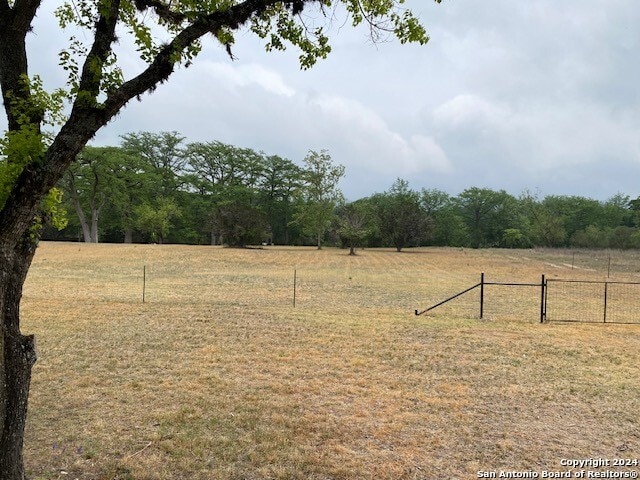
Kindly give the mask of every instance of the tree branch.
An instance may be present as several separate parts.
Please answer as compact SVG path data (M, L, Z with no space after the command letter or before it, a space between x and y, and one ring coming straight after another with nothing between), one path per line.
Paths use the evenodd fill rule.
M162 19L169 23L178 24L185 20L186 20L186 15L171 10L169 5L166 4L159 0L135 0L136 8L140 11L144 11L150 8Z
M11 8L8 2L8 0L0 0L0 27L4 27L5 21L11 11Z
M100 91L100 84L103 77L103 67L106 60L112 50L112 45L116 38L115 31L118 21L118 17L120 9L120 0L109 0L108 5L109 9L107 13L102 13L98 21L96 22L94 42L90 51L85 60L80 78L78 92L72 111L78 108L84 108L88 104L94 106Z
M26 100L30 97L30 91L28 85L24 84L23 78L28 72L25 38L27 33L30 29L30 25L40 4L40 0L18 0L12 8L6 0L0 0L0 82L5 111L8 122L9 130L17 130L19 126L13 110L11 96L15 100L19 99ZM41 119L39 115L34 114L32 121L38 128Z
M31 30L31 25L37 10L41 4L41 0L16 0L13 10L14 11L13 28L25 34ZM3 0L5 3L7 0Z
M248 0L224 11L219 11L197 19L176 36L173 40L160 51L147 69L134 78L126 82L109 96L104 104L104 113L110 118L114 115L129 101L156 87L159 83L163 83L172 73L179 58L179 53L205 35L209 33L215 34L224 28L235 30L244 24L253 16L262 12L268 7L277 3L292 4L299 2L299 0ZM304 0L308 3L315 2L319 0Z

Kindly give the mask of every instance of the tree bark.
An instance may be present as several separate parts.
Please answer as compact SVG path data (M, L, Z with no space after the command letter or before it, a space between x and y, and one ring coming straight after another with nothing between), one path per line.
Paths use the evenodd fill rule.
M85 216L81 206L76 200L71 197L73 206L76 211L83 235L84 243L91 243L91 232Z
M2 259L0 270L0 313L2 322L0 340L2 351L0 371L0 398L4 401L0 402L0 424L2 428L0 436L0 480L25 480L23 461L23 444L32 367L36 360L35 340L33 336L21 335L19 324L19 308L24 281L34 255L36 246L27 229L22 239L14 249L0 247Z
M98 227L100 210L92 207L91 212L92 217L91 222L90 241L93 243L99 243L99 231Z
M91 232L79 198L75 181L75 174L71 171L67 171L66 178L67 184L66 193L68 193L77 216L83 233L84 243L91 243Z

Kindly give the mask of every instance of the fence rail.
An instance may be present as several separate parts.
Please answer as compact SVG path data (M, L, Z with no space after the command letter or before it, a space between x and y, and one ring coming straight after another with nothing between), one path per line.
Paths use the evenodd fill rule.
M415 315L423 315L475 289L480 288L479 303L479 319L485 318L485 304L497 305L504 304L504 297L486 294L486 286L506 287L532 287L540 289L539 302L539 319L540 323L549 322L612 323L625 324L640 324L640 282L548 279L542 274L540 283L502 282L487 282L483 272L480 277L480 282L436 304L421 311L415 310ZM533 319L533 310L527 316ZM506 302L508 308L514 304Z

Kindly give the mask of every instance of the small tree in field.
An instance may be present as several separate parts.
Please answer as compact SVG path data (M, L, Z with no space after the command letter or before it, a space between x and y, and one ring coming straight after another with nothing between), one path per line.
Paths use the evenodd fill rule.
M129 101L155 89L159 84L168 80L177 66L191 64L201 49L203 37L213 38L231 53L236 32L252 32L265 42L267 50L282 49L289 44L300 48L300 66L308 68L331 51L322 20L329 24L334 7L341 6L350 16L352 25L367 24L374 36L386 32L404 42L425 43L429 38L410 10L401 8L401 0L61 0L54 20L63 28L71 26L83 32L71 39L59 58L60 66L69 74L67 88L51 93L44 90L42 80L29 74L27 43L41 0L0 0L0 84L8 128L0 147L0 480L23 480L25 476L23 462L23 439L32 367L36 360L35 338L21 334L19 312L23 285L35 252L41 225L52 213L54 203L49 193L90 139L119 113ZM120 36L133 38L144 66L135 76L125 79L115 47ZM60 116L65 101L70 105L67 117ZM46 135L42 131L48 126L56 130ZM311 21L314 9L318 18Z
M416 246L430 235L431 227L428 216L420 202L420 195L415 191L409 188L409 183L405 180L398 178L387 192L372 197L375 204L379 228L382 235L386 242L394 247L399 253L404 247Z
M355 255L355 248L363 246L368 236L374 231L373 220L373 212L367 201L357 201L342 206L338 209L337 232L344 245L349 247L349 255Z

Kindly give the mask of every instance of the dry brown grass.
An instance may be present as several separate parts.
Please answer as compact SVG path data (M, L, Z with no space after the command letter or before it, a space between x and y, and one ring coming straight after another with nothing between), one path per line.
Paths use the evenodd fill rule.
M640 395L640 325L538 324L539 292L511 291L511 301L488 311L486 320L478 321L476 292L438 309L433 316L416 317L412 313L478 282L480 272L486 272L488 281L539 282L542 272L551 277L604 278L606 270L571 269L572 252L422 249L399 254L389 250L366 250L351 258L343 250L272 247L248 251L209 247L42 244L25 288L23 309L24 331L37 334L40 358L35 367L25 450L27 464L33 479L319 479L476 479L476 470L560 470L560 458L640 457L639 399ZM612 276L636 279L635 258L617 254ZM147 302L142 304L142 265L147 265ZM292 306L293 269L298 275L297 307Z

